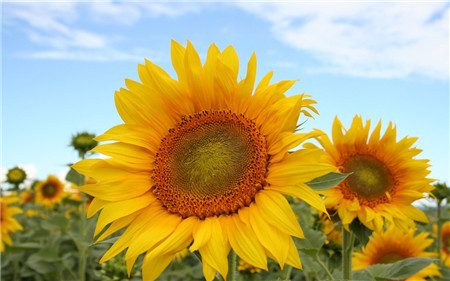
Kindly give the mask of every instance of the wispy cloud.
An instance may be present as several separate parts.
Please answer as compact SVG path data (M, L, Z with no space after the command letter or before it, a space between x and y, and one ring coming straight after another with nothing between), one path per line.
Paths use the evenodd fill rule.
M95 32L90 28L79 28L81 21L85 24L90 22L107 25L123 25L128 26L134 24L143 17L176 17L188 13L200 11L198 5L187 3L169 3L140 1L128 3L107 1L95 2L52 1L45 3L39 3L35 1L19 3L8 2L4 4L6 28L13 26L22 26L21 32L26 35L29 40L41 48L37 51L25 51L17 50L16 54L22 57L41 59L68 60L108 61L117 60L141 60L143 56L147 56L152 51L136 47L137 48L126 49L118 47L126 36L120 34L106 35L99 32Z
M377 77L405 77L413 74L417 74L435 78L449 78L449 7L447 3L372 3L338 2L333 3L237 3L238 6L270 22L273 35L279 40L300 50L307 52L320 61L321 65L311 71L332 72L356 76Z

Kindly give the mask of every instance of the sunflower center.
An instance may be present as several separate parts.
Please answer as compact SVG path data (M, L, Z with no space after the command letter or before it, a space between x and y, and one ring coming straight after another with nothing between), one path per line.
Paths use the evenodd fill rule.
M442 238L443 243L444 247L450 249L450 234L446 234L448 235L444 235Z
M389 191L393 182L392 176L386 166L380 160L368 155L354 155L347 160L344 164L344 172L352 172L352 174L346 179L345 184L350 191L365 199L370 200L378 199L383 197L387 191Z
M402 260L405 258L404 256L396 252L391 252L384 255L379 259L377 263L381 263L386 264L393 263L397 261Z
M163 138L155 161L156 166L153 176L154 183L153 192L168 210L186 217L191 216L205 217L236 212L240 208L249 204L258 190L263 187L268 159L265 140L254 123L243 116L227 111L203 111L192 115L184 116L180 122Z
M53 197L57 189L55 185L51 184L47 184L43 186L42 191L44 196L47 197Z

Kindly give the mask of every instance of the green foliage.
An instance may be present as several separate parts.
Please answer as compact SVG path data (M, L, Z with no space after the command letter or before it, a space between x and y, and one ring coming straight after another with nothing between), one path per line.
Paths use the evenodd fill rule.
M341 182L345 180L351 173L339 173L331 172L323 176L317 178L311 181L306 183L306 184L314 190L317 191L325 190L333 187L337 185Z
M367 267L363 270L355 272L354 276L358 279L379 281L394 280L403 280L413 275L431 264L435 260L430 258L421 258L418 257L414 258L408 258L389 264L380 264L372 265Z
M362 245L364 246L368 243L370 235L371 235L373 231L364 226L359 220L358 218L355 218L351 224L349 226L350 229Z

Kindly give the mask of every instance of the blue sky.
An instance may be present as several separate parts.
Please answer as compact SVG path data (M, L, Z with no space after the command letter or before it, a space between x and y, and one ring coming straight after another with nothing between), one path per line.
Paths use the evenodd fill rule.
M241 73L245 74L245 67L253 51L257 54L259 79L269 71L274 70L273 82L288 79L301 79L287 94L307 93L317 101L320 115L305 124L305 130L319 128L329 133L336 114L347 128L356 113L375 122L382 118L384 129L390 120L397 125L399 139L407 135L419 137L416 146L424 151L417 158L430 160L433 179L449 182L449 6L446 1L430 3L396 2L282 2L187 2L135 1L127 3L116 1L76 2L2 1L2 133L1 144L2 172L16 165L26 167L32 177L42 179L49 174L62 174L66 164L78 161L77 154L69 146L72 134L86 130L97 135L122 122L117 114L114 103L114 92L124 85L124 78L138 79L137 64L149 58L175 77L170 58L170 39L184 44L190 39L203 59L210 44L215 43L221 49L232 44L240 57Z

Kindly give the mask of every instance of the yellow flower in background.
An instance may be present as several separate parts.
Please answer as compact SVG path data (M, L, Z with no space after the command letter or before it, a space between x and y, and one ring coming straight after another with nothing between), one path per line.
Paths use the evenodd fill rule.
M129 272L139 255L145 253L142 269L144 280L155 280L178 253L193 242L189 249L202 255L203 271L206 280L213 280L217 270L225 279L228 272L228 254L232 248L241 259L256 267L267 270L267 257L274 259L283 267L286 263L301 269L299 255L291 236L303 237L303 233L289 204L283 194L296 196L320 210L325 211L323 200L304 183L335 170L334 166L319 163L323 153L320 149L301 149L293 153L287 152L320 133L296 133L297 123L300 113L310 117L314 101L301 94L286 98L285 93L296 81L285 81L269 84L273 72L268 73L254 89L256 73L256 56L252 55L249 61L245 78L238 82L239 58L231 46L221 52L214 44L208 49L206 62L202 65L198 54L189 41L186 48L172 40L172 61L179 80L173 79L163 70L149 61L138 67L141 83L130 80L125 81L127 88L115 93L116 108L125 123L112 128L95 139L99 141L118 141L98 146L92 150L111 157L107 159L86 159L75 164L73 168L83 174L98 180L97 184L82 186L80 190L95 197L88 210L88 217L101 210L94 235L98 235L110 222L109 228L99 237L98 241L123 228L128 228L100 260L105 262L127 248L126 259Z
M252 274L261 272L262 271L258 268L248 263L243 260L240 260L237 266L237 269L240 271L244 272L248 272Z
M20 193L20 203L21 205L26 204L34 199L34 193L31 192L31 190L27 189Z
M332 219L331 220L327 213L323 213L323 212L319 214L319 218L321 222L321 229L323 233L327 236L327 241L326 239L325 243L328 244L331 242L340 245L342 244L342 235L341 226L334 223Z
M26 210L25 213L26 217L33 217L38 215L36 214L38 214L36 210L30 209L28 210Z
M390 226L387 231L376 233L374 232L366 246L363 248L361 253L354 253L353 260L353 270L361 270L368 266L381 263L386 264L393 263L400 260L413 257L436 257L437 253L427 252L424 250L433 243L433 239L428 238L429 233L425 232L422 232L417 235L414 235L414 229L410 229L405 232L393 226ZM432 263L432 264L405 280L411 281L426 281L428 277L442 277L436 264Z
M49 175L46 180L38 183L35 188L36 189L35 200L37 204L43 205L47 207L52 207L56 204L59 204L62 200L65 194L64 191L64 184L55 176Z
M442 247L441 248L441 260L443 265L447 267L450 267L450 222L448 221L442 225L441 232Z
M12 245L12 240L10 235L18 230L23 230L23 228L17 221L13 216L23 212L20 208L9 205L12 203L17 202L17 198L5 196L5 197L0 198L0 205L1 211L0 215L1 225L1 252L5 251L4 250L4 244Z
M337 117L333 120L332 141L326 135L322 135L317 139L328 155L327 162L338 167L341 172L352 173L348 178L337 186L328 190L323 191L326 207L337 208L339 216L346 227L357 217L366 227L380 231L384 224L384 219L404 229L415 226L413 221L428 222L426 215L410 204L416 200L424 197L424 193L430 192L434 188L430 183L434 180L426 178L429 173L428 166L428 160L422 160L412 159L422 151L412 146L418 138L405 137L397 143L396 138L396 128L390 123L384 134L380 139L381 121L377 125L369 137L370 119L364 125L361 117L355 115L350 129L346 130Z

